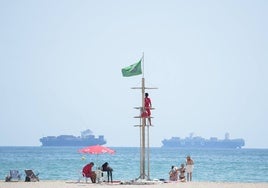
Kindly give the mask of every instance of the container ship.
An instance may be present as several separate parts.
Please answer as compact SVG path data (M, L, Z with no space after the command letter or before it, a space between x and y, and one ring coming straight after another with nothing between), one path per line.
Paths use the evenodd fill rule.
M230 139L230 137L229 133L226 133L224 139L219 139L216 137L211 137L210 139L206 139L199 136L193 136L193 133L191 133L190 136L183 139L179 137L173 137L170 139L166 139L162 140L162 147L167 148L176 148L174 147L183 148L216 148L237 149L242 148L245 144L245 143L244 139L240 138L236 139Z
M52 136L48 136L40 138L40 142L42 143L42 146L85 146L98 145L102 145L106 144L106 140L105 140L103 135L99 135L97 138L95 135L93 135L91 130L89 129L86 130L81 132L81 136L67 135Z

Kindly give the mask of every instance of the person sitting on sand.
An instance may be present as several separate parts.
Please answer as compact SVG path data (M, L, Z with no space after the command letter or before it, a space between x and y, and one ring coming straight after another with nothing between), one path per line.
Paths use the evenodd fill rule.
M181 164L181 167L178 169L179 173L179 179L181 182L185 182L186 181L185 174L186 168L185 170L184 164Z
M95 171L92 170L92 169L94 165L93 161L92 163L91 161L90 163L83 167L82 173L83 177L86 177L91 179L92 183L96 183L96 175Z
M171 166L171 170L169 172L169 180L172 181L177 181L178 179L178 168L174 166Z

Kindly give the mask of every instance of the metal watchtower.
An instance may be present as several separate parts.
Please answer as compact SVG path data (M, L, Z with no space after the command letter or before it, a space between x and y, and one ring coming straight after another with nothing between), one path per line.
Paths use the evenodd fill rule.
M140 174L139 179L143 179L150 180L150 145L149 141L150 141L149 137L150 125L146 124L146 120L148 117L146 117L142 116L142 112L143 112L145 108L145 104L144 100L145 92L146 89L156 89L158 88L153 88L145 87L145 80L143 76L142 80L141 87L134 87L130 89L141 89L142 102L140 107L133 107L136 109L140 110L140 112L139 116L135 116L134 118L139 118L140 120L140 124L134 126L140 128ZM146 170L146 164L147 166L147 173ZM155 108L149 108L152 110ZM146 157L147 155L147 159L146 161ZM149 117L151 118L153 118L154 117ZM146 134L147 132L147 136Z

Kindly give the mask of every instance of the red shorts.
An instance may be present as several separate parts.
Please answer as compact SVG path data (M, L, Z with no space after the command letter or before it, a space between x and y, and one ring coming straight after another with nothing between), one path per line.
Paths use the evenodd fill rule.
M150 108L145 108L145 110L146 111L142 112L141 117L150 117L151 113Z

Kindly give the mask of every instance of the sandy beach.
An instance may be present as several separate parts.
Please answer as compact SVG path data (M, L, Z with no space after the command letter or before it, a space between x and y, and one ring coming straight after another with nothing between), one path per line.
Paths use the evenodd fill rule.
M107 183L95 184L82 182L76 183L78 182L64 181L51 181L29 182L22 182L24 181L16 182L7 182L1 181L0 184L0 188L20 188L24 187L31 188L46 188L50 187L55 188L72 188L91 187L95 187L108 188L112 186L112 187L121 188L137 188L141 186L145 186L149 188L178 188L176 187L185 188L239 188L266 188L268 187L268 183L242 183L220 182L189 182L185 183L179 182L166 183L144 184L129 184L111 183Z

